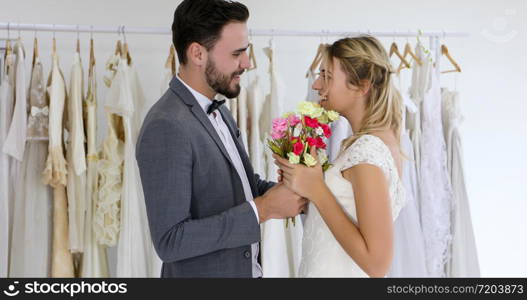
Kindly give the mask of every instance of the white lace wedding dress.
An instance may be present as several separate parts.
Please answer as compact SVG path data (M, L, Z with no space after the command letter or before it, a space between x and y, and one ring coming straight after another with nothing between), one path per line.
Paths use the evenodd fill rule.
M364 135L358 139L349 147L333 162L333 166L325 172L325 181L331 191L354 224L357 224L356 208L352 184L342 176L342 171L359 164L370 164L380 168L388 181L391 201L392 219L396 219L401 209L406 203L405 191L394 161L389 149L380 138L372 135ZM304 225L304 230L302 250L302 260L300 264L299 277L369 277L342 248L325 223L314 204L310 203Z

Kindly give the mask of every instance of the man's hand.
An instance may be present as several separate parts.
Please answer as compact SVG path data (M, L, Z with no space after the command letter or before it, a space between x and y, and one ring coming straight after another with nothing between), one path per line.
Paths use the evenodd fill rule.
M282 183L278 183L266 192L263 196L257 197L254 201L256 205L258 212L260 223L262 223L270 219L279 219L293 217L299 214L303 210L304 210L307 204L307 200L293 192Z

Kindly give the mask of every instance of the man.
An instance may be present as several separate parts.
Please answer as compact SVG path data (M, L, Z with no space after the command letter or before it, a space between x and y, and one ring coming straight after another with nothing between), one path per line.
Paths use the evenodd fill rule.
M180 63L179 73L172 79L169 89L151 109L145 119L138 140L136 153L143 186L150 229L155 248L163 262L162 277L262 277L262 272L258 259L260 232L259 224L269 219L295 216L304 208L306 201L282 185L262 180L254 173L233 118L221 101L213 100L216 94L221 94L229 98L235 98L240 92L240 76L249 67L247 23L249 12L243 4L218 0L185 0L176 9L172 26L173 40Z

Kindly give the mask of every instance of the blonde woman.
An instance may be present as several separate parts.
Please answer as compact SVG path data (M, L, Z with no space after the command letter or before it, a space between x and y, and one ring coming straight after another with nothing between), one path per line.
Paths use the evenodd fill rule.
M279 172L286 186L310 201L304 225L303 249L299 273L300 277L384 277L390 268L393 249L393 223L405 203L404 189L401 179L403 156L400 150L401 102L399 94L392 86L390 62L386 52L378 40L369 36L340 39L325 49L325 57L319 75L312 88L322 97L320 103L324 108L337 111L348 120L355 133L343 142L340 153L329 170L323 174L321 166L309 167L291 164L285 159L275 156L276 163L280 168Z

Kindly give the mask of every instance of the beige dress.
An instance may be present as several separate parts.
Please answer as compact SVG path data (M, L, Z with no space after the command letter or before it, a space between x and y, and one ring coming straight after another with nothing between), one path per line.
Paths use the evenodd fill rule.
M13 202L12 198L14 191L13 181L9 173L13 162L13 158L2 151L9 127L11 123L14 105L14 86L15 82L14 73L14 68L15 56L9 53L6 58L3 77L0 87L0 277L8 277L10 240L10 227L12 214L10 212Z
M86 128L87 142L87 159L86 206L86 217L84 239L84 249L83 258L81 266L81 277L108 277L108 262L105 247L97 242L95 232L93 228L94 220L94 214L96 207L98 196L98 179L97 168L98 160L96 139L97 131L97 109L96 86L95 65L91 64L89 69L88 86L87 96L84 102L84 112Z
M68 123L69 138L67 141L67 154L68 170L67 185L68 205L69 227L70 249L72 253L83 252L84 232L84 225L86 209L86 201L85 197L86 191L86 166L85 139L82 108L83 102L83 72L81 63L80 54L76 51L74 58L71 74L69 95L66 106L68 115Z
M66 97L66 91L64 79L59 67L58 57L56 53L52 57L52 70L48 81L47 94L50 105L49 120L49 151L45 169L43 173L45 183L54 187L53 196L53 231L51 273L51 277L74 277L73 259L69 249L68 221L67 200L65 187L67 182L66 178L67 174L66 161L64 157L62 137L63 135L63 120L64 108Z
M22 165L22 175L24 179L23 189L16 191L20 196L15 203L15 208L13 220L13 235L11 247L11 253L17 253L10 257L10 277L49 277L51 266L52 203L52 191L50 187L42 183L40 174L44 168L48 151L48 141L49 108L45 92L45 87L43 75L43 68L39 58L35 56L32 71L29 90L28 120L26 148Z
M97 242L102 245L112 247L116 245L118 240L120 228L120 213L123 173L124 151L124 132L121 117L117 115L107 112L107 134L102 144L102 148L99 155L98 168L98 184L99 188L94 211L93 228ZM112 73L116 72L117 65L119 61L119 57L115 55L107 62L107 67ZM106 84L110 87L112 79L105 77Z

